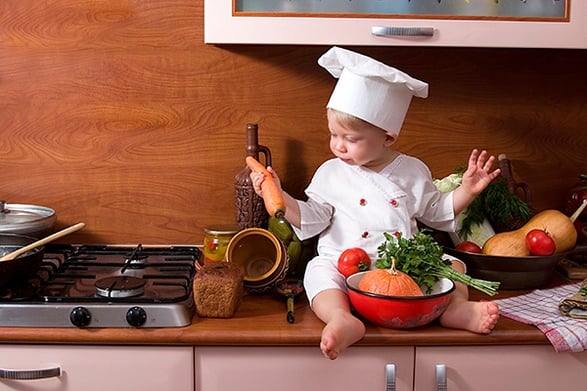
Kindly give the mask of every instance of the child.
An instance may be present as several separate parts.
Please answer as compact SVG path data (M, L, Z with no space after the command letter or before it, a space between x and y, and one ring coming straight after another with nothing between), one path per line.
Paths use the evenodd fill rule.
M411 237L417 230L417 220L435 229L454 231L455 218L500 172L491 168L495 159L484 151L472 150L461 187L447 194L436 190L429 170L425 164L416 158L405 155L391 148L397 139L412 96L426 97L428 85L380 62L344 49L333 47L319 59L318 63L339 79L327 106L328 127L330 132L330 148L335 157L325 162L318 168L306 190L307 201L296 200L284 192L287 210L286 217L301 240L318 235L318 255L308 263L304 278L304 285L313 311L325 323L320 346L323 353L328 359L336 359L347 347L361 339L366 331L363 322L351 314L344 278L337 270L338 256L347 248L360 247L368 252L372 260L377 259L377 248L384 240L383 232L401 232L404 237ZM490 333L498 320L498 308L495 302L468 302L468 291L466 285L456 284L457 288L447 309L440 318L440 323L446 327L469 330L478 333ZM263 174L252 172L251 179L259 195ZM452 266L458 271L465 272L462 262L455 260ZM275 172L268 168L279 184L279 179Z

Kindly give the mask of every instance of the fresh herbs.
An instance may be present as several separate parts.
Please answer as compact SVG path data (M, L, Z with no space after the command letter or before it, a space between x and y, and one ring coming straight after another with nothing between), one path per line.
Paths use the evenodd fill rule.
M505 178L501 175L487 186L479 196L475 198L472 202L462 214L461 226L458 232L460 237L467 239L477 236L475 230L479 231L483 225L486 219L496 232L509 231L519 228L529 220L532 214L529 204L513 193L509 189ZM454 173L442 179L433 180L435 185L439 191L446 192L454 190L462 184L462 177L466 167L460 166L454 169Z
M498 177L486 187L486 188L468 207L466 211L466 215L463 219L459 233L461 236L466 237L471 234L472 227L478 224L482 224L485 218L489 221L496 231L501 227L504 230L511 230L516 229L528 221L531 215L531 210L528 204L522 200L516 195L509 192L507 185L503 177Z
M451 267L451 261L443 258L444 253L441 247L425 229L417 233L411 239L403 238L401 234L394 234L384 233L385 241L378 248L378 258L375 263L377 268L391 268L392 258L395 258L395 268L411 276L419 285L424 285L430 288L439 278L443 277L469 286L489 295L495 295L499 286L499 282L476 279L455 270Z

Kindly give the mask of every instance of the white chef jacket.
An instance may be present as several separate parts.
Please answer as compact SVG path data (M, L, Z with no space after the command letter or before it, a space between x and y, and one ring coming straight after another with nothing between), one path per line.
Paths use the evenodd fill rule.
M404 237L412 237L417 231L417 220L433 228L445 231L455 231L455 221L452 192L444 193L438 191L433 183L430 171L426 165L418 159L401 153L387 166L378 173L361 166L349 165L336 158L328 160L318 168L305 192L308 198L307 202L298 200L301 216L301 228L294 227L297 236L303 240L319 234L317 247L318 255L308 263L304 277L304 285L310 304L315 295L324 290L332 288L346 291L344 276L337 271L338 256L346 249L359 246L368 253L374 266L377 255L377 249L385 240L383 233L400 231Z

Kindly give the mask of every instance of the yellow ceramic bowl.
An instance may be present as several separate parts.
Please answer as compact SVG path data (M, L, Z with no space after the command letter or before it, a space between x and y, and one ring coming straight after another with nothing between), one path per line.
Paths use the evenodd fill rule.
M263 292L273 287L276 283L284 278L288 268L289 260L286 248L282 241L275 236L272 232L262 228L246 228L237 233L230 241L227 247L226 256L227 261L236 263L241 265L244 271L244 286L247 290L255 292Z

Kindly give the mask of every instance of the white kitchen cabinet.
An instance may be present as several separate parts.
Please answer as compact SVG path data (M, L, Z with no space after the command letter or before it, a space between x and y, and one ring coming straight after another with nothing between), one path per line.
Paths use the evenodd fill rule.
M562 390L569 391L586 389L587 371L587 352L577 353L556 353L551 345L512 345L508 346L416 347L415 391L423 391L436 390L436 364L445 365L447 391L469 391L522 390L543 391Z
M194 391L193 364L193 346L179 347L109 346L24 345L1 345L0 350L0 372L9 377L16 373L22 376L23 371L60 368L61 372L60 376L33 380L16 380L0 379L0 390L27 390L31 391L44 390L59 391L63 390L80 391L128 390L153 391L169 390L180 391Z
M339 358L333 361L326 359L317 347L199 347L195 347L195 365L196 391L236 390L243 391L277 390L282 391L305 391L344 390L379 391L390 390L407 391L413 388L414 347L351 347ZM389 363L395 365L395 388L386 388L386 367Z
M569 2L569 20L532 20L532 18L508 19L492 19L426 18L416 19L403 17L394 19L382 17L312 17L306 14L282 16L278 13L272 13L267 16L239 14L233 13L233 0L205 0L204 8L205 16L205 42L211 44L233 43L264 44L345 45L433 46L546 48L587 48L587 1L573 0ZM403 33L413 28L424 28L433 30L432 36L379 36L372 33L373 27L388 27L397 28Z

